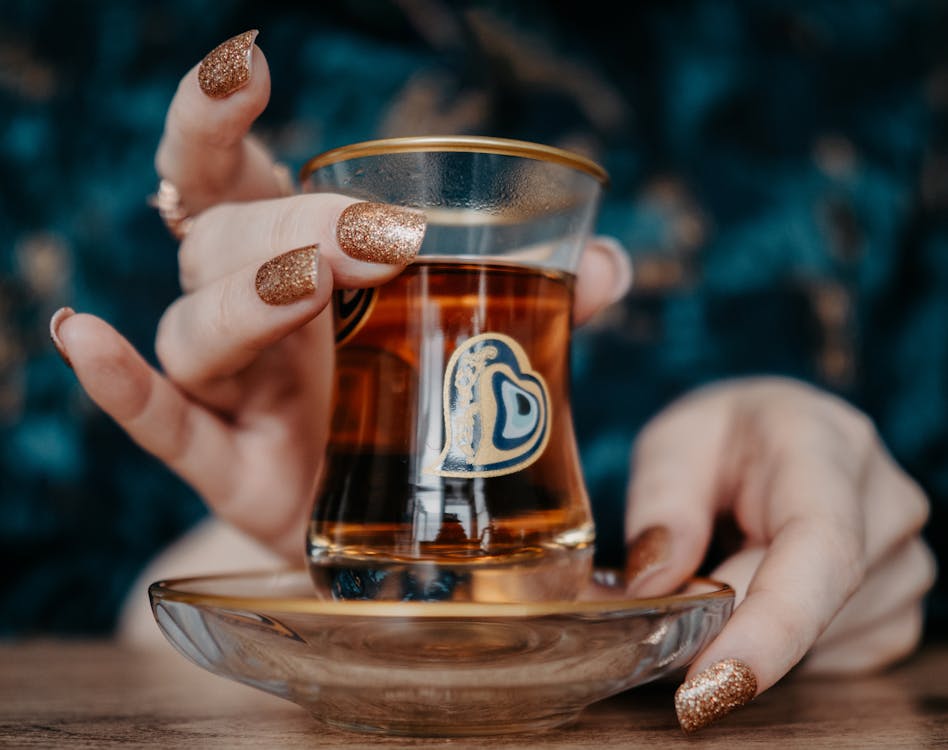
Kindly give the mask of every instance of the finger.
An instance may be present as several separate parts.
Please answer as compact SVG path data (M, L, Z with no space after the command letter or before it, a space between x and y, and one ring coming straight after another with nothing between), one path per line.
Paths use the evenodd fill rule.
M876 622L827 648L814 650L800 666L800 673L817 675L848 675L876 671L892 665L911 654L921 640L924 622L924 606L916 602L893 613L891 617Z
M866 494L866 558L870 566L889 555L908 540L918 535L927 522L930 510L930 504L924 492L916 482L897 465L874 432L870 438L874 446L864 485Z
M128 342L107 323L91 315L77 314L57 319L56 334L72 365L80 382L92 400L119 424L138 445L162 461L206 498L227 496L232 492L230 467L236 452L233 435L229 427L215 416L190 401L169 382L147 364Z
M867 631L886 627L887 623L896 619L904 612L917 607L934 583L936 571L933 554L921 540L917 538L905 543L891 558L880 562L832 621L807 654L798 671L812 672L829 665L831 658L822 658L825 654L851 651L851 644ZM735 601L738 607L745 597L751 581L767 552L766 548L754 546L743 550L729 558L710 573L712 578L726 582L735 589ZM872 664L882 663L873 658Z
M160 323L156 340L156 352L165 371L174 382L190 392L205 382L236 373L248 365L265 349L315 318L329 302L333 285L332 270L316 245L309 245L285 252L259 266L247 266L180 298L168 308Z
M927 498L917 484L892 460L869 419L839 399L781 379L761 379L745 389L746 396L738 420L746 437L742 463L744 467L737 507L743 529L756 541L768 540L773 531L796 516L808 513L828 516L831 524L840 525L836 510L850 516L855 508L823 493L808 493L788 486L786 493L794 498L793 503L776 503L774 499L772 472L762 468L782 463L789 456L807 455L815 462L812 471L821 472L831 467L833 476L853 487L843 497L856 500L863 521L853 527L853 540L862 540L864 561L867 568L920 531L928 519L929 506ZM797 476L783 472L784 483L810 481L801 474Z
M747 589L747 594L721 632L693 663L684 682L676 692L675 705L681 726L687 732L696 731L746 704L772 685L799 661L835 609L836 591L813 592L812 581L831 579L833 565L826 557L826 545L814 541L809 532L820 532L821 526L817 524L787 533L770 548ZM716 571L711 576L727 580L728 574Z
M297 435L272 426L238 433L212 413L189 400L165 378L148 366L131 345L107 323L90 315L58 315L54 316L54 340L71 363L88 395L127 432L136 443L163 462L202 496L215 513L292 559L299 558L299 531L307 508L299 500L312 492L312 468L291 459L279 460L299 449ZM274 492L273 477L279 477L280 492ZM308 407L300 418L309 419L313 411ZM268 502L261 506L260 497L267 497Z
M377 203L361 202L337 194L305 194L282 199L217 205L198 216L178 250L182 289L192 291L249 265L261 263L292 248L316 244L332 268L336 288L359 288L378 285L396 275L419 251L425 232L424 214L417 210Z
M846 662L858 656L850 652L853 639L861 639L865 631L886 627L888 621L897 619L902 612L915 608L932 586L936 575L936 567L932 551L917 537L904 542L892 555L878 562L862 584L819 637L801 665L800 671L811 672L824 670L835 664L838 669L843 663L838 653L845 652ZM767 552L766 547L754 546L745 549L730 557L710 573L711 577L726 582L735 589L735 603L739 606L745 597L751 581Z
M636 443L627 506L626 537L629 541L626 572L630 592L642 596L658 595L676 588L698 568L707 548L712 529L719 492L720 468L723 464L729 421L730 400L726 398L694 396L677 403L646 426ZM696 423L702 425L700 432L693 429Z
M693 732L719 719L752 700L758 692L758 684L749 666L735 659L717 662L685 682L678 690L675 697L676 708L682 728L687 732ZM907 656L918 642L923 622L922 607L914 606L879 627L866 632L849 642L845 648L827 653L814 662L812 668L801 666L801 672L825 674L839 674L875 670Z
M226 200L243 201L280 196L286 185L274 168L272 158L258 141L247 136L252 124L266 107L270 93L270 78L266 60L260 49L253 44L256 31L236 36L210 53L202 63L223 65L224 75L217 75L218 85L209 87L205 76L205 87L218 95L245 79L245 83L224 96L211 97L201 88L201 64L192 68L181 81L170 106L156 156L156 167L159 174L172 182L180 194L182 206L189 215L194 216L207 207Z
M797 664L861 581L864 573L862 525L855 484L846 465L828 461L807 442L794 453L785 455L773 478L772 505L784 508L785 519L767 549L747 589L747 594L724 628L691 666L688 680L679 689L676 704L683 727L687 730L697 729L748 702L757 694L767 689Z
M865 581L847 602L816 642L814 650L828 648L850 639L861 630L880 624L919 602L935 583L936 566L933 554L921 539L917 537L905 542L888 557L880 561L870 571Z
M600 236L593 238L587 243L581 256L576 276L574 295L573 320L575 324L580 325L588 321L598 313L624 297L632 285L633 269L628 254L616 240L610 237Z
M767 547L754 545L745 548L730 556L712 570L709 576L714 579L728 583L735 590L735 606L740 606L741 602L746 598L749 587L754 575L767 553Z

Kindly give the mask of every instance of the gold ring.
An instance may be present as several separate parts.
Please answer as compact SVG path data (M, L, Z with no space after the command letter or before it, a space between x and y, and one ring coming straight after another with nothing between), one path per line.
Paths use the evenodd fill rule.
M183 240L194 220L182 206L180 193L176 186L168 179L162 178L155 193L148 197L148 204L157 210L166 227L176 240ZM273 166L273 173L280 197L287 197L295 194L296 190L293 181L291 170L284 164L276 162Z
M184 238L193 222L193 217L189 216L181 204L179 191L169 180L162 178L159 183L157 191L149 197L148 204L157 209L159 215L174 238L180 241Z

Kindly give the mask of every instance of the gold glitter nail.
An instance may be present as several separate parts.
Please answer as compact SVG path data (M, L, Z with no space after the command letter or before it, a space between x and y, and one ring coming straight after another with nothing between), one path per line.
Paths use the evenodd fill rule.
M424 213L418 210L381 203L360 202L349 205L342 213L337 225L337 241L342 250L349 256L358 260L376 263L406 265L412 261L420 249L426 228Z
M72 364L64 345L59 335L59 328L64 320L76 313L71 307L60 307L53 315L50 320L49 327L49 334L52 342L60 356L67 366L72 368Z
M716 663L679 687L675 695L675 707L682 730L690 733L707 726L736 709L745 705L753 699L757 692L757 680L751 668L745 663L735 659L726 659Z
M284 305L289 304L314 293L316 289L319 251L317 245L311 245L289 251L269 260L261 266L256 275L255 286L258 295L268 305Z
M212 98L225 98L246 85L250 79L253 42L258 34L258 30L251 30L228 39L205 56L200 65L198 72L198 80L203 93Z
M658 569L667 560L670 542L670 532L665 526L653 526L642 531L630 544L628 548L626 566L626 577L627 585L631 584Z

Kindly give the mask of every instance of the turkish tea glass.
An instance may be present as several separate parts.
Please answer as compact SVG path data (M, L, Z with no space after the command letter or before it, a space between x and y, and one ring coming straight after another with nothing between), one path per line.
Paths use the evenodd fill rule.
M390 139L350 145L313 157L302 170L304 189L421 209L428 224L418 257L393 280L375 288L335 292L334 301L336 340L333 401L327 458L314 502L306 543L310 573L320 596L337 599L523 601L572 599L590 578L595 532L577 450L570 405L570 333L575 271L607 178L601 167L579 155L540 144L494 138L453 136Z

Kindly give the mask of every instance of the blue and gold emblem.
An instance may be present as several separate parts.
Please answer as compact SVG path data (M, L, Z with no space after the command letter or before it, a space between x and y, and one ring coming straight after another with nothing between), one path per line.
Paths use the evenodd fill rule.
M514 473L530 465L542 455L549 439L551 414L547 386L541 375L532 369L526 351L513 339L500 333L486 333L468 339L454 351L446 367L443 389L443 400L445 443L437 464L426 470L430 473L450 477L489 477Z

